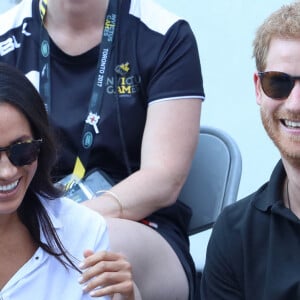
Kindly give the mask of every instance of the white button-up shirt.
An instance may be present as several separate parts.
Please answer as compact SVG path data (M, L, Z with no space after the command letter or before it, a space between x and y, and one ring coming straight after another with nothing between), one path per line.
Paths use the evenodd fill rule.
M91 298L88 294L83 292L78 280L80 273L71 267L67 269L53 256L49 254L39 247L30 260L25 263L14 275L3 288L0 293L0 300L81 300L94 299L109 300L110 297ZM99 214L69 199L62 198L53 200L41 200L46 209L48 214L59 237L66 250L74 257L78 260L77 264L83 260L83 250L90 249L94 251L107 250L109 246L108 235L105 221ZM42 233L42 242L46 241Z

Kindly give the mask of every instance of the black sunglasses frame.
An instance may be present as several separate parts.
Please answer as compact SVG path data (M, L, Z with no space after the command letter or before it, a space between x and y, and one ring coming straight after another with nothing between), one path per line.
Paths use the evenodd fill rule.
M13 165L18 167L31 164L32 163L36 160L37 160L40 150L40 146L43 141L42 139L35 139L37 140L31 139L33 140L28 140L12 144L6 147L0 147L0 152L1 152L5 151L7 155L8 158ZM28 150L29 148L32 151L28 152ZM22 152L18 152L18 151L23 150ZM26 145L27 147L28 149L26 149Z
M261 83L262 89L267 96L275 100L285 100L290 94L294 87L296 80L300 80L300 76L292 76L286 73L277 71L267 71L265 72L258 72L258 75L260 79ZM269 79L268 83L265 81ZM279 86L275 86L276 83Z

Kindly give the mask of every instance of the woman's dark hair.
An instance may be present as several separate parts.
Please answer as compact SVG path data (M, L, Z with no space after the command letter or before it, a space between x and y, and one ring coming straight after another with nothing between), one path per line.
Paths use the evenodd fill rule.
M46 210L40 201L38 195L42 196L48 199L54 199L61 195L61 191L54 186L51 177L51 172L56 160L57 155L55 139L50 126L45 106L38 92L26 76L14 67L8 65L4 63L0 63L0 103L8 103L24 114L30 125L34 138L43 140L40 150L36 172L32 180L21 204L18 210L18 214L22 222L28 229L34 241L42 248L50 254L55 256L66 267L70 265L78 270L72 261L71 257L64 248L55 230ZM43 232L47 242L46 244L41 241L40 227Z

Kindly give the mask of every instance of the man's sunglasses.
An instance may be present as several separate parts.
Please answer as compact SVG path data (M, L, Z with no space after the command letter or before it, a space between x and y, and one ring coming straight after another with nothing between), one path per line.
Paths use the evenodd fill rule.
M11 163L16 166L21 166L28 165L34 162L38 157L42 140L43 139L39 139L37 140L28 140L9 145L10 146L0 148L0 152L2 151L6 151L6 153Z
M274 71L269 71L267 72L258 72L258 75L260 79L262 88L265 94L269 97L276 100L283 100L287 98L290 94L293 88L294 88L295 82L296 80L300 80L300 76L291 76L288 74L282 72Z

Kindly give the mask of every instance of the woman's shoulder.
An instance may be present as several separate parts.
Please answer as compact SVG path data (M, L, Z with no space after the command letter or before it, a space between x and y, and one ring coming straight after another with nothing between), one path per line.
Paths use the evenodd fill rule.
M109 242L107 226L103 217L98 213L80 204L79 204L68 198L63 197L61 198L51 199L39 198L46 211L51 221L53 227L64 246L66 250L78 259L83 259L82 255L87 248L96 251L109 250Z
M92 227L95 228L99 228L101 231L106 229L106 223L103 217L98 213L82 205L77 203L70 199L65 197L53 199L48 199L40 198L50 218L54 225L58 226L62 226L65 228L72 228L76 227L79 231L83 231Z

